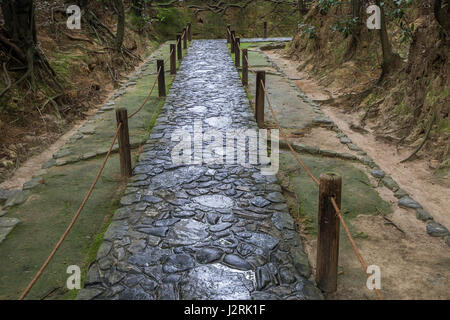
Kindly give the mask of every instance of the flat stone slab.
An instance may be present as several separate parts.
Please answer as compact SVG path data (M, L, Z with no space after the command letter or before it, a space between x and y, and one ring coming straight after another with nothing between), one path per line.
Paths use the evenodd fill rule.
M11 232L18 223L20 223L20 220L16 218L2 217L0 217L0 243L4 241L9 233Z
M227 48L226 41L220 40L193 41L167 96L164 106L156 121L154 129L144 147L121 202L122 206L115 214L97 254L97 261L88 269L89 280L79 294L79 299L171 299L278 299L321 299L308 280L309 265L301 244L301 238L293 229L293 223L276 177L261 175L261 165L202 161L202 155L190 154L195 163L173 163L173 151L181 140L172 139L174 131L184 129L184 136L194 132L194 122L201 123L204 130L213 129L224 134L229 128L244 132L249 129L257 129L247 96ZM288 238L282 235L290 231ZM206 140L202 147L209 146Z

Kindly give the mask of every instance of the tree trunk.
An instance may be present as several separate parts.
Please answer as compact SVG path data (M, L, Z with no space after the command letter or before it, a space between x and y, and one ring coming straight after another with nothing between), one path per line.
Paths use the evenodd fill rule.
M446 32L450 32L450 18L449 20L450 12L450 4L448 1L444 0L445 1L439 0L435 0L434 3L434 15L436 19L438 22ZM444 7L441 5L445 4ZM446 9L445 7L446 4Z
M360 34L361 30L360 12L361 8L361 1L359 0L352 0L351 2L352 14L352 18L358 18L358 19L353 27L352 27L350 44L349 45L347 49L345 54L345 58L346 60L350 60L354 55L356 51L358 44Z
M115 47L116 51L120 52L122 47L124 37L125 27L125 15L123 1L121 0L114 0L114 4L117 10L118 14L117 30Z
M27 71L24 78L29 77L34 89L34 64L36 53L36 47L37 40L34 13L34 5L33 0L9 0L7 1L3 1L1 5L4 17L6 30L13 43L22 51L26 59L27 67Z
M381 27L379 31L380 40L382 47L382 57L383 55L382 64L382 74L379 80L380 81L388 74L397 68L400 63L400 58L397 54L393 52L391 44L388 36L384 10L383 6L380 5L380 0L377 0L376 3L380 7L381 13L380 11L381 17Z
M144 3L143 0L133 0L131 1L132 5L132 11L136 17L141 17L143 12L144 7Z

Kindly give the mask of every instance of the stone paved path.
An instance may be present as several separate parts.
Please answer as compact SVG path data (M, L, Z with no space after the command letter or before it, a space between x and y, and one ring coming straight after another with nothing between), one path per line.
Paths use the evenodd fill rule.
M311 273L300 237L296 233L279 185L275 176L262 176L258 166L222 165L173 165L170 154L177 142L171 142L171 134L182 126L191 131L194 120L203 120L203 129L256 128L246 95L227 49L226 42L221 40L193 41L174 82L155 127L142 153L126 192L98 251L97 260L88 271L84 288L80 292L77 299L313 299L322 299L319 290L308 279Z

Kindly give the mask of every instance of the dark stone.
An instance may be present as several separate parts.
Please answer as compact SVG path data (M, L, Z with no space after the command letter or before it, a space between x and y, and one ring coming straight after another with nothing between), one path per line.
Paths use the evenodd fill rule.
M416 209L416 218L423 221L433 220L433 217L426 211L423 209L420 208Z
M141 232L155 236L160 237L164 237L166 236L169 229L168 227L137 227L139 228L135 228L140 232Z
M252 204L257 207L261 208L265 207L270 204L270 201L267 200L262 197L257 197L251 201Z
M266 266L261 266L263 267L258 267L256 270L256 276L257 290L262 290L266 288L270 283L271 285L271 276L269 271Z
M225 230L231 227L233 225L230 223L225 223L227 222L223 223L222 223L215 225L209 227L210 232L220 232Z
M157 227L168 227L173 225L180 221L180 219L176 218L170 218L172 219L168 219L160 220L157 221L153 224Z
M218 260L222 257L223 253L223 251L219 249L213 248L203 248L196 253L196 258L198 262L202 264L206 264L214 262Z
M400 207L416 209L422 209L422 207L419 203L412 199L408 196L399 199L398 204Z
M236 255L232 254L228 254L224 257L223 261L224 263L233 268L236 268L240 270L250 270L253 268L252 267L247 261Z
M438 223L433 221L434 222L429 222L426 227L427 232L430 236L437 237L443 237L449 234L449 233L448 229L444 226Z
M169 257L166 261L163 266L163 271L167 273L174 273L178 272L185 271L194 267L194 262L193 258L189 255L185 254L179 254L177 255L173 255Z

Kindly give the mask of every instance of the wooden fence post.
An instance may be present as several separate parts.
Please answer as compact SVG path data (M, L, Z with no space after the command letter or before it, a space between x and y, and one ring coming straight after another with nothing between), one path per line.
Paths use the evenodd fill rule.
M188 38L187 34L187 30L185 27L183 30L184 37L183 35L183 49L187 49L187 38Z
M132 171L131 154L129 138L128 120L127 109L123 108L116 109L116 117L117 125L122 124L121 128L119 130L118 140L119 146L120 161L120 165L121 173L122 177L127 178L132 176Z
M181 38L181 34L177 34L177 52L178 60L181 61L182 59L182 49Z
M175 44L171 44L170 47L170 53L171 51L170 58L170 72L172 75L176 74L176 46Z
M159 97L165 97L166 95L165 76L164 64L164 60L157 60L157 70L160 70L158 78L158 85Z
M231 32L230 46L231 44L231 52L234 53L235 51L234 44L235 46L235 32L233 29Z
M231 26L229 25L227 25L227 43L230 43L231 41L231 35L230 37L231 30Z
M248 86L248 70L249 72L248 65L248 49L243 49L242 52L242 82L243 86Z
M330 293L335 292L337 288L338 257L339 251L339 241L340 221L329 197L334 197L339 209L341 205L342 178L336 174L330 173L320 175L318 214L318 232L317 253L316 276L316 282L318 286L323 292Z
M267 22L264 22L264 38L267 38Z
M235 64L238 69L240 66L240 38L236 38L235 45Z
M257 71L256 80L256 90L255 111L255 118L257 122L259 128L262 128L264 124L264 110L265 98L265 94L262 83L265 85L266 72L264 71Z
M192 40L192 23L188 23L188 39L190 43Z

